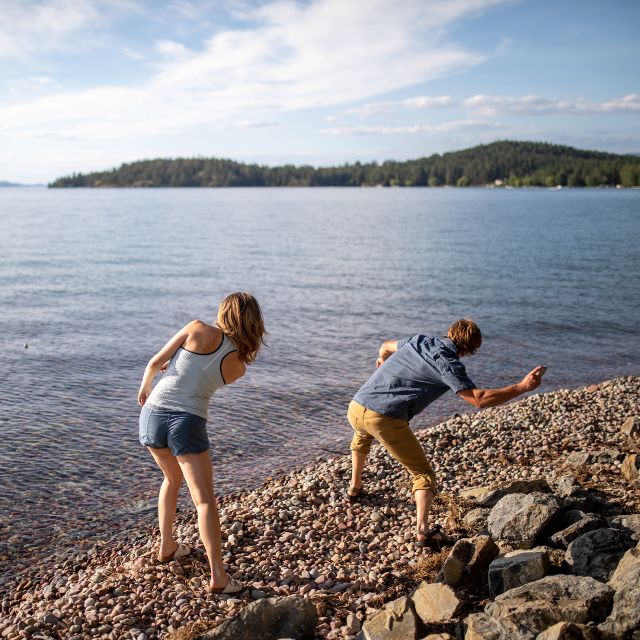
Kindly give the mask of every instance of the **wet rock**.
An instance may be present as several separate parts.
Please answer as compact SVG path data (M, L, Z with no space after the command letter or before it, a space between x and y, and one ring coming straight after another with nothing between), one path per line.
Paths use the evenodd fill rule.
M382 609L366 620L361 630L357 636L357 640L415 640L417 631L417 624L416 615L413 610L410 599L406 597L402 597L389 603Z
M503 497L493 508L488 519L488 528L490 533L494 538L503 540L515 546L526 549L532 547L536 538L560 509L560 502L555 496L543 493L520 494L516 493Z
M606 638L621 638L635 629L640 629L640 547L636 547L627 551L619 563L608 585L615 590L611 613L605 621L599 626Z
M561 622L554 625L541 633L537 636L536 640L599 640L599 635L596 629L585 625L568 622Z
M574 622L585 624L590 621L598 622L606 617L613 595L613 589L587 576L546 576L546 577L505 592L487 605L484 611L490 617L499 618L503 626L514 625L516 630L511 629L514 640L529 640L558 622Z
M546 552L536 551L514 551L494 560L490 565L488 571L489 589L494 596L514 588L543 578L549 571L549 560Z
M314 605L309 601L297 596L286 596L259 600L251 603L233 617L227 620L214 629L197 636L194 640L254 640L258 638L265 640L277 640L284 637L291 637L301 640L313 638L315 628L318 622L318 616Z
M640 459L637 454L628 454L625 458L622 464L621 471L622 474L629 483L635 486L640 483Z
M640 435L640 416L629 416L624 422L621 427L621 432L628 436L635 436Z
M463 603L456 595L452 588L447 585L439 583L434 583L430 584L424 581L418 587L411 597L416 612L420 619L426 624L438 624L447 622L456 618L462 610Z
M552 544L566 549L574 540L586 532L606 527L606 522L599 516L592 514L586 514L581 519L551 536L550 540Z
M609 579L623 554L635 544L632 538L624 531L620 529L605 528L587 532L576 539L568 546L565 556L565 560L574 575L588 576L605 581Z

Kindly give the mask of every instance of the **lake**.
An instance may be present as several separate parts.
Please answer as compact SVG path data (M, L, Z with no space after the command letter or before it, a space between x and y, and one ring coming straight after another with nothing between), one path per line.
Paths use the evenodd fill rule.
M218 302L230 291L250 290L264 308L269 345L241 381L217 393L211 405L209 427L217 490L222 493L256 485L274 473L332 453L347 453L351 430L344 416L349 399L372 371L380 342L417 333L443 334L454 319L472 316L484 332L481 352L466 361L468 373L479 387L497 387L516 382L538 363L549 367L541 392L639 373L638 302L640 218L640 190L344 189L253 189L59 190L0 190L0 336L4 357L0 420L0 560L12 558L68 538L88 536L98 522L122 523L123 514L147 513L162 478L137 439L137 390L146 362L178 329L194 318L213 322ZM418 428L472 407L449 393L411 423Z

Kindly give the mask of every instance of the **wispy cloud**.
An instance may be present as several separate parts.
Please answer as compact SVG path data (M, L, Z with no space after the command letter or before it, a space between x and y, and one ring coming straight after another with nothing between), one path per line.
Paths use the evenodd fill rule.
M477 120L461 120L459 121L451 121L435 125L423 124L400 126L352 126L323 129L321 132L332 135L390 135L428 133L436 133L453 132L472 129L494 130L503 128L501 124L496 122Z
M503 0L455 0L445 3L434 0L406 0L398 12L395 0L371 0L363 13L361 3L338 0L318 0L304 4L286 0L278 0L244 11L246 26L214 33L200 51L193 51L171 39L158 42L159 59L156 73L135 87L113 85L52 94L26 103L0 109L0 131L15 133L32 130L85 137L89 139L124 137L175 128L176 121L184 127L197 127L206 124L225 126L246 120L271 121L275 112L341 105L417 84L476 65L483 60L483 56L447 39L445 28L452 22ZM49 29L56 39L83 25L95 15L95 6L88 0L56 0L46 4L48 17L56 7L66 15L75 14L74 23L61 26L59 18L41 19L41 26L27 31L17 39L32 40ZM11 21L29 22L22 13ZM176 4L186 11L193 7L185 2Z

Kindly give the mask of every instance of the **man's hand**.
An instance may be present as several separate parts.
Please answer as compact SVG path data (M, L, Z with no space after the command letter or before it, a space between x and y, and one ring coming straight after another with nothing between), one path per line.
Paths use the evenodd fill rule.
M541 365L535 368L524 377L520 384L524 392L530 391L536 389L541 383L541 379L547 368Z
M378 368L384 363L384 359L380 357L376 360L376 365L375 363L376 368Z

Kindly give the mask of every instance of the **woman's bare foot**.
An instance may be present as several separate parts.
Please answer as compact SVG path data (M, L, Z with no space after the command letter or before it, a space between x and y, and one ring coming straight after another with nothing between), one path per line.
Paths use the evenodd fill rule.
M167 541L161 541L158 557L159 560L172 556L177 550L179 546L178 542L174 540L169 540Z

